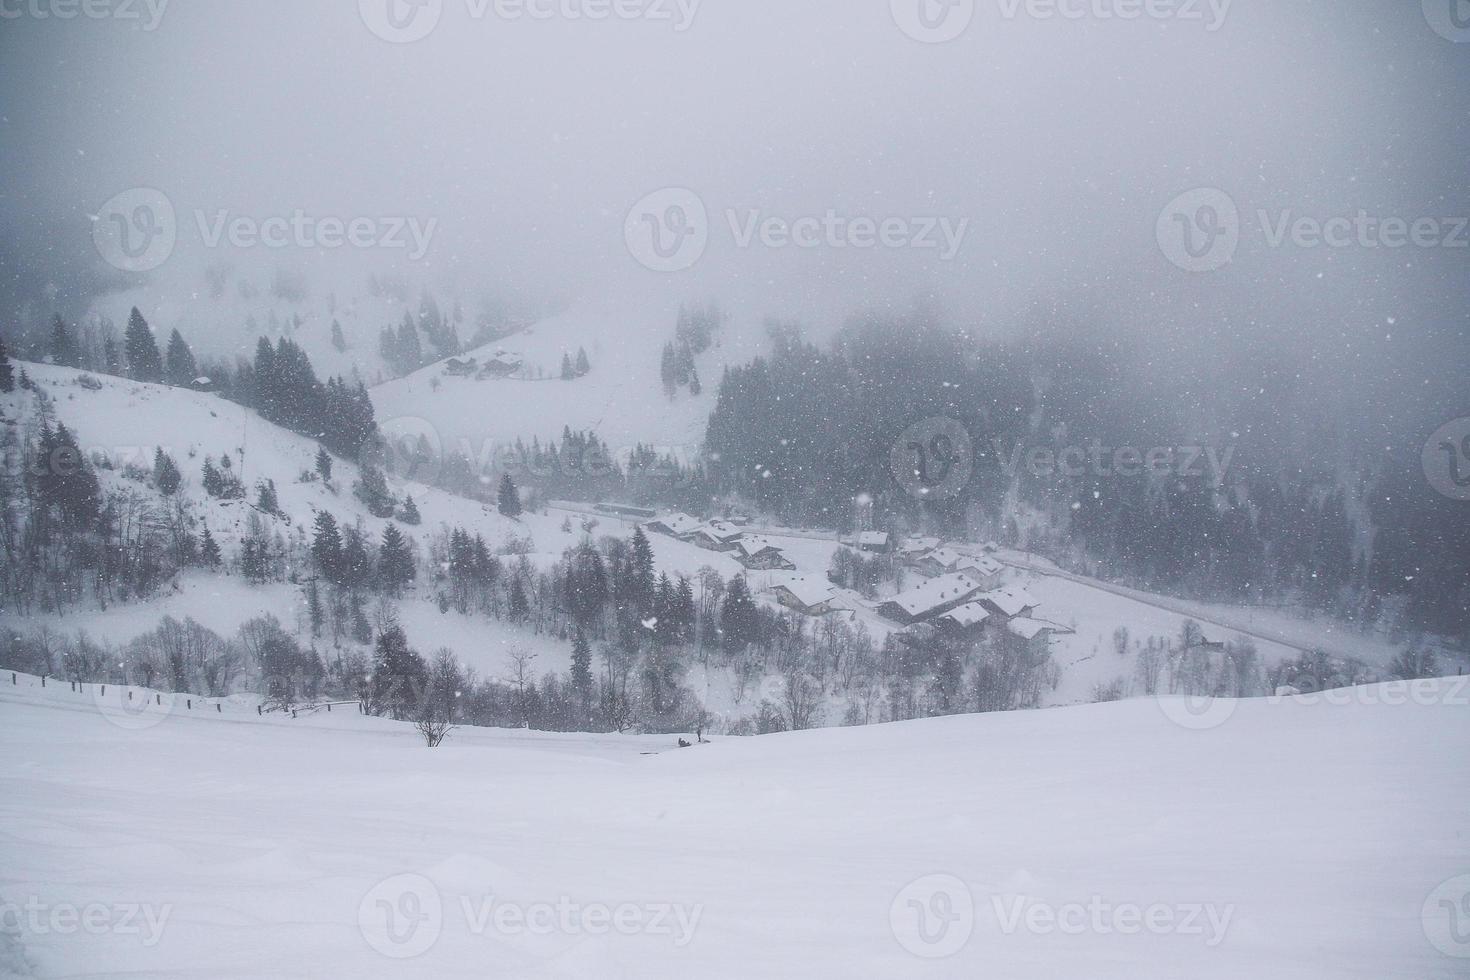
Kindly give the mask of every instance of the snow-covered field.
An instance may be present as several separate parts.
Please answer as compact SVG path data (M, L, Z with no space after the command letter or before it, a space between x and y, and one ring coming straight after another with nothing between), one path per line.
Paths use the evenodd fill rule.
M440 750L426 750L409 727L343 710L291 720L232 703L221 712L175 710L150 728L119 727L84 693L0 677L0 899L5 910L0 969L16 976L844 977L1462 977L1469 948L1447 901L1464 901L1470 869L1470 775L1461 758L1470 733L1464 693L1441 681L1404 700L1370 688L1345 704L1242 701L1226 724L1203 731L1179 726L1152 700L715 742L681 752L668 739L457 730Z

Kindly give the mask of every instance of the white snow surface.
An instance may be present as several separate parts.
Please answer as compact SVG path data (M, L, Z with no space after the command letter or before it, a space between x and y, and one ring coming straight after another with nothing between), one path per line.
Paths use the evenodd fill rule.
M668 738L554 735L461 729L431 752L409 727L352 712L258 718L246 700L173 711L145 730L121 728L95 706L97 693L0 675L0 903L22 910L0 929L0 972L43 977L733 977L1443 978L1464 977L1464 965L1431 945L1421 918L1441 884L1470 870L1465 814L1470 811L1470 715L1456 681L1432 683L1407 700L1367 687L1338 705L1294 699L1240 702L1225 723L1203 731L1174 724L1172 703L1145 701L740 739L677 750ZM1028 908L1207 909L1192 926L1127 934L1107 926L1074 932L1002 925L1018 901ZM629 934L557 917L556 908L624 910ZM98 930L49 916L66 908L97 916ZM512 917L548 909L535 932ZM934 917L925 944L916 908ZM124 909L144 910L122 928Z

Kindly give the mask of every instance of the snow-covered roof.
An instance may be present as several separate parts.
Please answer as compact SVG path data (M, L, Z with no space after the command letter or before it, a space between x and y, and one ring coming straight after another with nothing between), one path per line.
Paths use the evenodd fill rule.
M964 604L945 614L941 619L950 621L961 627L968 627L980 624L989 618L990 612L982 603L975 601Z
M889 540L889 536L887 532L867 531L861 533L858 538L859 544L864 546L869 545L886 546Z
M701 526L699 530L718 540L729 542L744 534L743 529L727 522L716 520Z
M952 569L959 565L965 557L949 547L943 547L935 549L925 556L925 560L933 560L945 568Z
M1039 605L1038 601L1021 587L1005 587L988 592L978 597L978 601L989 603L1006 615L1012 617L1017 616L1028 608L1033 608Z
M794 598L804 606L813 607L829 601L835 598L835 588L825 580L808 576L792 576L784 581L778 583L772 588L783 588L790 592Z
M983 587L971 577L962 573L955 573L936 577L901 593L889 601L896 604L910 616L918 616L973 593Z
M940 546L941 540L936 537L912 537L905 540L900 546L901 550L908 554L919 554L930 551Z
M666 527L676 536L691 534L700 529L702 523L697 519L684 513L674 513L659 518L653 523L659 523Z
M735 542L740 551L747 557L752 557L769 550L781 551L768 538L757 535L744 535Z
M1049 622L1029 618L1017 617L1010 620L1007 624L1007 628L1010 632L1027 640L1033 639L1044 632L1071 632L1064 628Z
M962 557L958 567L962 569L973 570L983 575L988 576L999 574L1002 570L1001 564L994 559L987 556L977 557L969 557Z

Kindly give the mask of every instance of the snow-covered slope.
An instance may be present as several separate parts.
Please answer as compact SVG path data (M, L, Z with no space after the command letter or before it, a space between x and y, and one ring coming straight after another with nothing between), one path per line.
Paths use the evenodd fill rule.
M657 740L461 730L431 753L408 727L347 712L259 719L250 711L177 711L145 730L121 729L96 709L92 696L53 682L47 696L0 675L0 902L6 905L0 968L42 976L773 977L1462 978L1450 916L1468 886L1464 815L1470 808L1469 713L1442 682L1432 698L1399 704L1380 687L1344 706L1244 701L1227 724L1202 732L1179 727L1152 701L730 740L683 751Z
M674 338L674 319L622 311L584 311L556 316L463 355L483 363L501 349L524 360L523 378L482 380L446 376L443 362L371 389L379 419L392 426L396 420L424 420L447 452L459 452L474 460L489 458L488 450L520 440L560 438L564 428L595 432L615 453L641 444L653 445L688 458L701 444L725 363L743 363L762 352L758 331L728 326L721 345L695 358L704 389L698 397L682 389L672 401L664 395L660 377L660 354L663 343ZM586 349L592 371L572 382L559 379L563 353L575 357L579 349Z

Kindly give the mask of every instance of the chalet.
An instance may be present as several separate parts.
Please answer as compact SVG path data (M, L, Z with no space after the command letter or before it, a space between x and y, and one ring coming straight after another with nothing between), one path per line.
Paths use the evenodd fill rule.
M742 529L723 521L712 521L699 527L687 538L697 546L709 551L728 552L736 550L738 539L745 533Z
M446 361L444 373L449 376L456 377L471 377L476 373L479 367L477 359L472 357L467 359L451 358Z
M745 568L753 570L783 570L794 571L797 567L785 557L781 550L764 537L755 535L744 535L735 542L736 546L735 558Z
M901 558L907 562L913 562L918 560L928 553L940 547L942 543L938 537L910 537L901 542L897 549Z
M905 625L927 621L964 605L984 590L983 585L963 573L955 573L934 578L905 591L879 606L878 613L884 617Z
M648 531L680 539L687 539L700 529L701 523L698 519L682 513L675 513L658 518L641 525Z
M477 376L480 379L496 377L509 377L521 369L524 361L519 356L500 350L495 353L481 368Z
M970 601L942 615L935 620L935 624L941 628L963 632L972 632L985 626L991 617L990 611L979 601Z
M1006 587L989 591L978 597L978 601L1002 624L1017 618L1027 619L1031 618L1039 602L1021 587Z
M891 537L887 532L871 531L865 531L857 535L855 542L858 549L865 552L876 553L887 553L891 548Z
M219 391L219 385L206 375L193 379L188 386L194 391L204 393L214 393Z
M1003 567L996 560L987 556L977 557L961 553L947 547L933 550L916 561L910 563L922 574L933 576L964 572L988 588L997 586Z
M1025 617L1015 617L1004 625L1007 632L1025 641L1035 654L1043 654L1049 650L1051 638L1056 635L1071 634L1073 630L1048 622Z
M831 612L836 595L835 589L828 583L820 579L804 576L792 576L782 583L775 585L771 590L777 601L783 606L808 616L824 616Z

